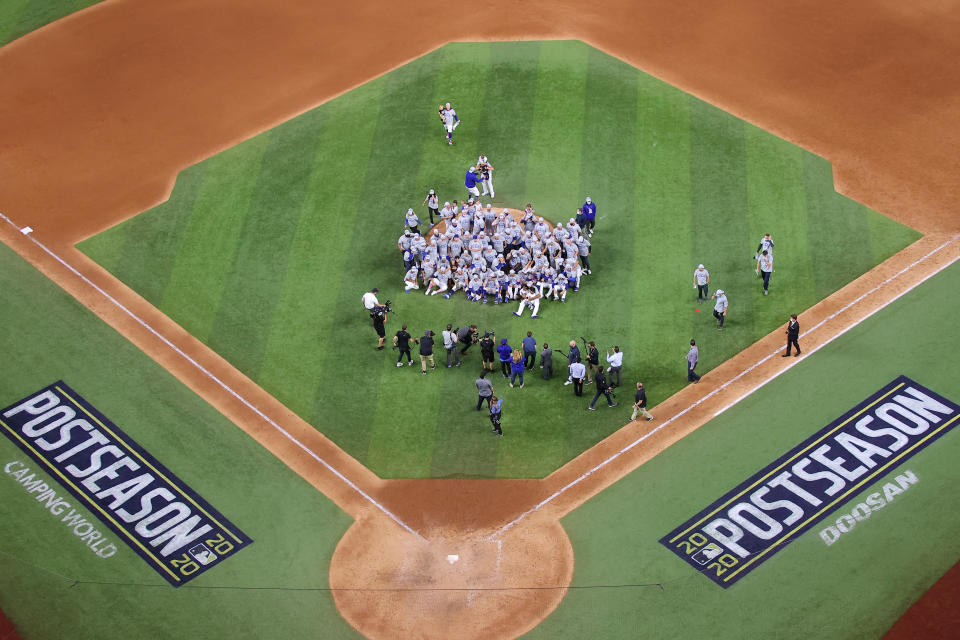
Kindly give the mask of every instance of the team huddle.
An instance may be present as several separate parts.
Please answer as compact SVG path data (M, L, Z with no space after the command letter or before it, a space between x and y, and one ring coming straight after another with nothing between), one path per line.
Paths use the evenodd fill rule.
M403 253L405 293L425 287L424 295L442 295L446 298L461 290L470 301L497 304L520 300L517 317L529 306L534 318L538 317L541 300L548 299L564 302L570 290L578 291L583 276L591 273L589 258L592 230L586 232L574 217L566 224L552 224L537 214L530 204L517 216L508 209L497 210L490 204L483 205L471 196L465 203L445 202L438 212L439 221L425 236L419 232L420 221L412 209L408 210L404 234L398 239L398 248ZM595 206L588 196L586 204ZM428 199L437 195L431 190Z

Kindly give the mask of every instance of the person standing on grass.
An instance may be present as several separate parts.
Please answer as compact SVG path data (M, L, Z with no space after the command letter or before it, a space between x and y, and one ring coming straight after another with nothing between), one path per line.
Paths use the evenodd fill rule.
M514 382L519 375L520 388L523 388L524 384L524 362L520 349L513 350L511 361L511 368L510 387L514 388Z
M599 362L599 352L593 340L588 343L587 364L587 379L586 384L593 384L593 378L601 368Z
M586 222L583 228L583 231L588 234L589 238L593 236L597 209L590 196L587 196L584 204L581 208L583 216Z
M480 372L480 377L474 382L478 390L478 400L476 410L480 412L483 401L486 400L489 408L491 404L491 398L493 397L494 389L492 383L486 379L487 371L484 370Z
M647 421L653 421L653 416L646 410L647 403L646 392L642 382L637 382L637 389L635 395L635 401L633 407L633 412L631 416L631 421L636 420L638 413L643 415Z
M619 347L615 345L613 348L613 352L612 356L609 350L606 351L606 360L609 364L610 383L613 383L614 376L616 380L615 386L619 387L621 384L621 377L623 354L619 349Z
M513 348L508 344L507 338L503 338L500 345L497 349L501 366L501 373L504 378L509 378L510 364Z
M549 348L547 343L544 343L540 355L540 368L543 370L542 375L543 380L548 380L552 378L552 358L553 350Z
M709 271L705 269L704 264L699 264L693 275L693 284L698 293L698 303L709 299Z
M727 314L728 306L728 301L723 289L718 289L711 297L711 299L716 299L713 315L717 319L718 325L718 330L722 330L724 325L725 318Z
M567 355L568 359L568 369L572 364L581 362L581 355L575 340L571 340L569 344L569 351ZM564 384L564 386L572 384L573 380L572 373Z
M434 341L434 333L430 330L426 330L424 334L420 339L419 344L419 351L422 373L423 375L427 375L426 366L429 361L432 371L436 369L433 353Z
M503 436L501 423L502 411L502 399L494 395L491 399L490 406L490 419L493 426L492 432L499 437Z
M493 372L494 368L495 335L491 333L487 333L480 341L481 356L482 362L482 369L487 369L489 364L489 371Z
M522 340L523 353L524 357L524 365L526 369L532 369L536 363L536 341L532 336L532 332L528 331L526 335Z
M587 409L591 410L595 410L595 404L602 393L605 396L610 408L617 406L617 403L612 400L610 387L608 385L603 369L601 368L597 370L594 380L596 385L596 393Z
M583 393L583 384L586 373L586 366L581 362L572 362L569 366L570 379L574 387L575 396L581 397Z
M406 331L407 325L403 324L400 331L397 332L393 338L394 347L399 349L398 359L396 364L397 368L402 366L402 359L405 353L408 360L408 367L413 365L410 348L410 342L412 338L414 343L418 343L418 339L414 338Z
M439 209L439 200L434 188L429 190L422 204L426 204L428 208L431 227L435 225L434 217L435 215L438 223L441 219Z
M457 341L457 335L452 329L452 324L448 324L442 334L443 341L446 354L446 367L449 368L453 366L452 361L459 367L461 362Z
M755 272L763 278L763 295L768 295L769 284L771 274L773 271L773 257L768 251L764 249L758 259Z
M438 109L439 116L444 127L448 145L453 145L452 136L453 132L459 124L459 118L449 102L447 102Z
M790 319L786 328L787 342L786 353L781 355L788 358L791 354L791 346L795 347L795 358L801 354L801 350L798 341L800 329L796 314L791 314Z
M769 232L761 238L754 256L754 261L759 260L762 251L766 250L772 258L774 243Z
M688 382L698 383L701 377L695 373L695 368L698 362L699 354L698 348L694 339L690 339L690 348L686 356L688 378Z

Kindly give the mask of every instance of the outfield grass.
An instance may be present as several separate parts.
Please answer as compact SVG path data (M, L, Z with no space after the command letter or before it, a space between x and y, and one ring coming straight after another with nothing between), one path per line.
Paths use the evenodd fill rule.
M321 627L329 638L360 638L338 614L326 588L331 554L351 519L319 492L48 279L0 243L0 352L5 356L0 382L0 406L6 406L62 378L255 541L251 545L181 588L174 589L87 510L79 509L119 549L114 557L101 559L9 476L0 472L0 496L4 517L0 519L0 608L11 618L24 638L110 639L180 637L217 638L276 638L278 620L289 638L315 637ZM36 471L39 467L4 437L0 436L0 469L16 459ZM78 505L56 481L42 472L37 475L74 506Z
M358 300L374 285L395 302L389 334L406 322L414 335L473 322L517 344L527 330L556 347L582 336L625 351L624 384L643 379L653 405L685 384L684 353L691 336L701 344L701 373L714 367L917 238L918 234L835 193L829 163L579 42L451 44L181 173L169 201L80 244L85 252L359 460L383 477L541 477L622 426L629 415L629 394L622 395L620 408L592 413L558 380L544 384L534 373L525 389L509 389L496 377L497 392L505 396L503 440L492 439L487 422L472 410L479 352L468 356L465 368L422 376L412 368L396 369L393 354L374 351L375 336ZM530 201L548 220L566 220L588 194L598 203L599 222L591 262L594 272L563 307L545 302L540 321L514 319L509 308L403 294L396 242L407 206L418 206L428 188L437 188L442 199L463 198L463 172L482 150L494 163L498 203L519 207ZM727 290L731 305L727 329L718 335L708 307L695 312L691 273L700 261L712 272L711 287ZM777 260L771 295L764 299L750 259L763 232L774 234ZM445 145L435 106L449 99L462 119L453 148Z
M785 373L567 516L562 522L572 540L576 557L574 585L663 584L659 586L570 590L557 611L527 637L678 638L877 638L960 557L960 514L955 486L960 433L955 429L885 476L887 480L909 468L920 481L827 548L817 533L845 509L804 534L726 591L697 573L657 542L663 535L902 373L955 402L960 400L960 363L943 353L943 328L953 325L957 309L954 293L960 285L960 265L955 265ZM861 492L861 497L877 490L877 484Z
M0 47L49 23L97 3L101 0L4 0L0 5Z

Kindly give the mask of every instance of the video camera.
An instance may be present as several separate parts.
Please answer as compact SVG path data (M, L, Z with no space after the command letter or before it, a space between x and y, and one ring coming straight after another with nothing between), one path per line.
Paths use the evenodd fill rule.
M370 317L373 319L383 319L387 313L392 312L391 301L387 300L382 304L374 306L370 313Z

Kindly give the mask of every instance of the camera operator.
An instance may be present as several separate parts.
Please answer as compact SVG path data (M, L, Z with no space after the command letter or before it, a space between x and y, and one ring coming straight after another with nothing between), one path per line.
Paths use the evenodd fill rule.
M465 355L470 346L478 342L477 327L476 325L471 325L468 327L459 328L456 332L457 340L463 345L460 350L460 355Z
M387 318L387 314L390 310L389 301L384 304L377 304L372 307L370 314L373 321L373 326L378 336L378 341L377 350L383 350L383 345L385 338L385 323Z
M599 368L596 372L595 376L596 388L595 396L593 398L588 408L590 410L595 410L595 404L601 394L605 395L610 408L617 406L618 403L614 402L611 396L612 394L612 387L608 386L606 378L602 368Z

